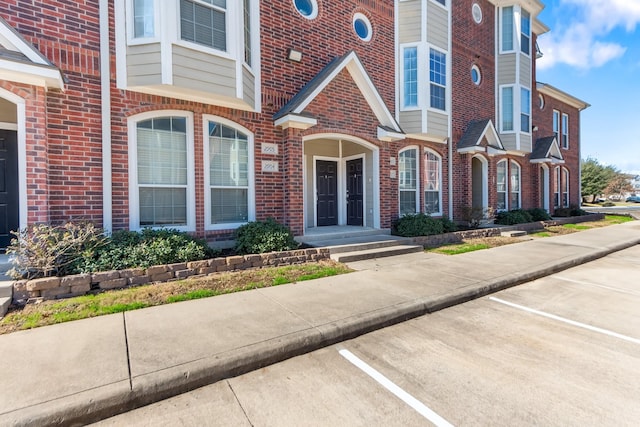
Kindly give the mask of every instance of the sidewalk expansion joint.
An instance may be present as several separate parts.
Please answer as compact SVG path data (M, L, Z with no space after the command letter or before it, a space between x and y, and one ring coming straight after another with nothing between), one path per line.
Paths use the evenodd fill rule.
M128 373L128 377L130 389L130 391L133 391L132 377L131 368L131 364L128 339L127 332L126 318L125 313L125 312L122 313L123 319L123 324L125 344L127 364Z

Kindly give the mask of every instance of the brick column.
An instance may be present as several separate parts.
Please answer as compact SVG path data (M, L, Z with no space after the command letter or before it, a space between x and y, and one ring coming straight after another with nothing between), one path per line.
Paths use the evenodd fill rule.
M303 212L304 212L303 194L304 190L303 163L303 155L302 138L298 129L288 128L284 131L283 166L283 176L284 182L283 186L284 194L284 223L290 228L294 235L298 236L304 234Z

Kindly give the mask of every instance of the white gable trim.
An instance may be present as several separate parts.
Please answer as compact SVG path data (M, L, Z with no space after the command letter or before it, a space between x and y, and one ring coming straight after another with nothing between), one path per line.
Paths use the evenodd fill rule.
M302 113L305 109L328 85L342 70L346 68L366 100L381 125L394 129L397 133L402 133L402 131L376 89L355 52L351 52L342 59L342 60L324 80L316 87L314 91L305 98L295 109L292 113L297 114Z

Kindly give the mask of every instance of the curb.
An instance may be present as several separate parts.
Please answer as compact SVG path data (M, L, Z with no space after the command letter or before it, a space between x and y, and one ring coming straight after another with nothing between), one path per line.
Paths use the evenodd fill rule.
M0 423L18 426L55 425L68 426L82 425L94 422L196 389L225 379L234 377L380 329L466 302L592 261L639 244L640 237L595 250L586 255L561 259L546 266L496 278L481 285L477 284L433 297L425 297L351 317L309 329L159 371L133 378L134 387L129 379L29 407L18 409L0 416Z

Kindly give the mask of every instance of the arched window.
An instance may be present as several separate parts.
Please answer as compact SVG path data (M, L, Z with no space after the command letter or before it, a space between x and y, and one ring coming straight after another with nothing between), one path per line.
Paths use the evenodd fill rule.
M156 111L135 116L129 119L129 135L130 229L137 229L148 227L169 227L192 232L195 228L193 154L193 122L191 113L180 111Z
M253 155L253 134L239 125L222 118L210 116L204 116L205 132L204 150L205 158L205 201L206 229L225 229L236 228L241 225L255 219Z
M417 148L408 148L399 153L398 169L399 171L399 205L400 215L413 214L419 211L418 175L418 152Z
M424 159L424 177L423 181L424 189L424 212L429 214L440 215L442 214L441 206L442 198L441 190L442 182L441 183L442 164L441 157L437 154L429 150L425 150Z
M496 210L506 210L507 208L507 168L507 160L503 160L498 162L496 167L497 173L496 187L497 193L497 203Z
M570 203L569 202L569 170L566 168L562 168L562 206L565 207L569 207Z
M556 208L560 207L560 202L561 176L560 167L556 167L554 171L554 182L554 208Z
M513 159L510 163L510 192L509 209L521 209L521 170L520 166Z

